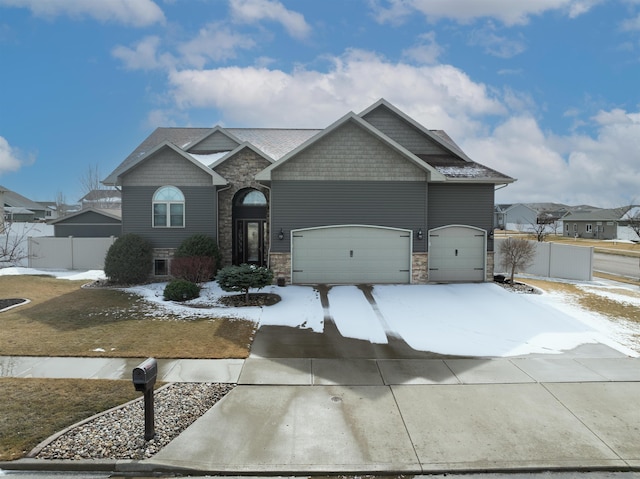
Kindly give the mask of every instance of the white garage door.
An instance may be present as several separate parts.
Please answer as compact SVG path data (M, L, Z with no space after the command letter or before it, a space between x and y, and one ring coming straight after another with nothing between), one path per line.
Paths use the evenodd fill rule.
M409 283L411 275L411 256L412 240L411 231L393 228L366 226L331 226L292 231L292 282L300 284L315 284L319 283L336 284L381 283Z
M430 282L447 282L451 281L468 282L485 281L486 247L486 233L483 229L467 226L453 225L434 229L429 231L428 269Z

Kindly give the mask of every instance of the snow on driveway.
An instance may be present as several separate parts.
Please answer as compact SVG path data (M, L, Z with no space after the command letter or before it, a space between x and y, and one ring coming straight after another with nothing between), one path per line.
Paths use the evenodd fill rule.
M327 311L323 308L318 291L310 286L270 286L260 291L281 295L281 301L273 306L237 308L212 306L220 296L227 294L215 282L205 283L199 299L193 301L198 307L163 300L162 295L166 283L155 283L126 289L140 296L160 309L185 318L221 316L248 319L262 326L271 325L310 329L319 334L323 329L325 315L331 316L342 336L378 343L387 343L388 336L401 338L414 349L444 354L499 357L537 353L558 354L583 344L594 343L605 344L630 356L639 356L636 352L622 345L622 339L632 333L623 324L606 319L567 303L561 296L546 294L519 294L508 291L493 283L408 285L377 285L372 288L378 311L369 303L361 290L355 286L332 286L328 293L329 306ZM52 274L67 279L84 279L81 272L58 272L31 270L20 268L5 268L0 274ZM96 271L87 272L86 280L101 277Z

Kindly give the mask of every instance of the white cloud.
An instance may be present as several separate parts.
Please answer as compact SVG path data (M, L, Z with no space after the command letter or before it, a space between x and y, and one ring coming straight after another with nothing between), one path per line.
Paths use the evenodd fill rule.
M218 23L214 23L208 25L200 30L197 37L179 46L178 50L181 52L184 63L197 68L202 68L207 64L209 60L220 61L235 58L237 49L249 49L255 46L254 40L247 36L232 31L225 25Z
M514 39L496 34L496 28L493 22L489 22L481 28L472 30L470 34L469 41L470 45L478 45L484 48L484 52L500 58L510 58L522 53L525 49L524 41L521 39Z
M603 0L537 0L533 1L505 0L480 1L476 0L385 0L379 0L372 3L375 15L378 21L396 23L401 21L415 11L422 13L431 21L436 21L443 18L451 19L460 23L469 23L479 18L493 18L507 25L520 25L528 23L530 16L539 15L551 10L564 10L571 19L584 13Z
M627 19L623 21L621 25L621 29L624 31L636 31L640 30L640 14L636 16L637 17Z
M402 53L403 57L407 58L421 64L435 64L442 53L443 49L436 41L436 35L433 31L421 35L418 37L420 42L412 47L405 49Z
M469 138L461 143L466 152L477 161L518 179L516 183L497 193L497 202L518 202L554 201L572 204L589 204L601 207L614 207L629 203L638 198L638 185L640 181L640 162L638 157L640 149L640 113L628 113L621 110L602 111L592 119L597 129L594 136L574 134L563 136L557 136L541 130L536 120L529 116L510 117L485 137Z
M61 15L67 15L73 17L90 17L103 22L115 22L140 27L151 25L157 23L164 23L165 17L163 12L158 5L151 0L67 0L0 0L0 6L4 6L28 8L34 15L51 18Z
M0 175L7 172L16 171L25 163L29 163L33 161L33 157L26 157L17 149L11 146L4 137L0 136Z
M311 29L302 14L287 9L281 2L273 0L230 0L231 13L235 21L242 23L256 23L262 20L270 20L281 24L292 37L299 39L303 39L309 36Z
M216 108L229 120L252 126L277 126L324 127L351 110L358 112L382 97L386 98L427 126L446 129L454 136L474 131L483 126L476 119L484 115L499 115L507 113L501 102L491 96L483 84L474 83L463 71L449 65L417 66L401 63L392 63L368 52L353 50L340 57L332 58L332 66L327 73L300 68L290 72L254 67L230 67L206 70L187 70L170 72L169 80L176 104L181 108Z
M164 67L169 67L175 63L175 59L169 54L159 54L158 51L161 41L159 37L155 36L149 36L144 38L132 48L119 45L112 49L112 56L122 61L126 69L134 70L151 70Z

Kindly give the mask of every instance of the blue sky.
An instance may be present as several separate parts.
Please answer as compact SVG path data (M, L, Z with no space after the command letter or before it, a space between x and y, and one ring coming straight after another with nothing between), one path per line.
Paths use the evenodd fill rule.
M105 177L157 126L325 127L351 110L358 113L382 96L430 129L443 129L475 160L519 180L496 193L496 202L557 202L612 207L640 201L640 0L279 0L0 0L0 184L37 201L54 200L59 193L72 203L83 195L81 179L93 166Z

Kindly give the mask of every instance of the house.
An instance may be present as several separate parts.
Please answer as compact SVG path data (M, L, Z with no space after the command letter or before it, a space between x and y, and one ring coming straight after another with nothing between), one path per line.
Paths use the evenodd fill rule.
M626 206L624 207L609 209L586 209L572 212L566 215L563 220L564 224L563 236L579 238L608 240L621 239L638 241L640 239L630 224L640 222L640 217L638 213L638 207L632 206Z
M82 209L89 208L93 208L102 210L109 209L114 209L119 210L121 206L121 196L120 191L112 188L110 189L94 189L90 191L79 200Z
M537 225L538 211L524 203L517 203L515 204L496 204L494 208L494 227L503 230L530 230L533 225Z
M115 237L121 236L122 226L120 210L114 209L106 209L86 208L49 222L54 228L54 237L73 237L92 238Z
M46 220L47 212L46 207L23 196L0 185L0 190L4 190L2 195L4 211L4 219L10 222L33 222Z
M429 130L382 98L358 115L351 111L324 129L191 128L157 128L102 183L120 189L122 196L122 233L137 233L153 243L155 263L149 269L158 276L166 271L175 248L187 237L201 232L217 239L225 265L245 263L270 266L277 277L291 283L420 283L428 281L484 281L493 275L493 213L495 188L516 180L471 160L443 130Z

